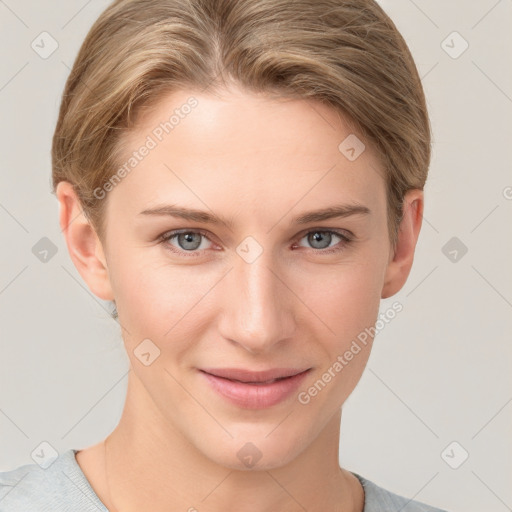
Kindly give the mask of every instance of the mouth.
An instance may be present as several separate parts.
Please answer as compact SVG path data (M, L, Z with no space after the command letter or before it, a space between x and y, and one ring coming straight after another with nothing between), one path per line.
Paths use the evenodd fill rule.
M213 390L239 407L250 409L257 409L266 408L284 401L299 385L312 368L278 368L262 371L255 371L233 368L206 368L199 370Z
M201 371L217 377L248 384L266 384L298 375L299 374L309 370L310 368L301 369L297 368L278 368L261 371L253 371L245 369L229 368L225 368L211 369L208 368L199 370Z

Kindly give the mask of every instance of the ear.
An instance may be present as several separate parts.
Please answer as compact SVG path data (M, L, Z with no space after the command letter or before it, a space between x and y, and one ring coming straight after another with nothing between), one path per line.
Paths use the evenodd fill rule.
M109 277L105 256L102 245L94 229L84 214L79 200L71 183L62 180L56 187L56 194L60 207L59 217L61 229L65 237L70 256L79 273L90 289L97 297L109 301L114 299Z
M423 195L423 191L418 189L414 189L408 191L405 195L403 203L403 216L399 228L395 250L391 249L390 257L385 276L381 297L386 298L395 294L402 288L406 281L410 272L413 261L415 249L422 223L424 202Z

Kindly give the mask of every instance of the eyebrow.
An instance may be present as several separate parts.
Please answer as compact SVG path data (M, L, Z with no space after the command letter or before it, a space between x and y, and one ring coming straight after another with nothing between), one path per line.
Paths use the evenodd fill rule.
M225 219L212 213L206 211L180 207L173 205L161 205L141 211L138 215L146 215L169 216L202 223L217 225L224 224L231 228L233 227L233 219ZM343 218L354 215L367 215L372 212L369 208L361 204L353 203L355 204L336 205L317 210L306 212L293 219L291 223L304 224L326 220L333 218Z

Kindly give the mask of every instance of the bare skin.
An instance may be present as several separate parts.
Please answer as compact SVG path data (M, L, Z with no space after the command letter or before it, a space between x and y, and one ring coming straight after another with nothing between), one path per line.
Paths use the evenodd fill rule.
M402 288L410 272L423 213L423 191L411 189L406 196L398 243L393 250L388 237L385 184L379 162L369 144L356 160L348 160L337 147L353 131L335 111L323 104L301 100L280 101L234 89L215 96L182 90L162 99L126 139L126 159L145 142L154 129L193 94L199 104L172 129L107 196L107 232L101 241L83 214L71 184L62 181L57 188L61 224L72 260L92 292L104 300L115 300L130 365L127 397L120 423L107 438L106 460L104 441L78 452L76 460L103 503L112 511L198 511L283 512L332 510L363 512L364 492L357 478L338 464L341 407L358 383L370 355L372 339L306 404L299 402L296 393L310 389L348 348L359 333L376 322L381 298L390 297ZM199 369L228 367L258 370L280 367L311 368L299 390L277 404L265 408L248 409L232 404L208 385ZM232 226L139 212L165 204L197 209L232 220ZM366 206L369 211L299 224L293 220L303 213L341 204ZM150 365L143 364L133 351L147 338L161 353ZM250 236L263 252L249 264L236 250ZM237 454L249 442L262 454L255 466L248 467ZM164 240L160 236L175 230L191 232L201 244L191 250L180 237ZM335 234L326 234L328 230L350 237L350 242ZM324 236L315 243L314 232Z

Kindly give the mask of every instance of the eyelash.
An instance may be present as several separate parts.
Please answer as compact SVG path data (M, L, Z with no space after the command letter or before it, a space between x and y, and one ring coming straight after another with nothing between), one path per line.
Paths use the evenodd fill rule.
M184 253L186 257L197 257L201 255L201 251L186 251L180 250L167 243L181 234L189 233L202 235L211 242L207 232L199 229L183 229L164 233L159 238L160 243L163 243L166 249L176 254L183 255ZM339 237L343 243L341 247L337 247L335 246L328 249L310 249L320 254L331 254L340 252L346 248L344 247L352 242L352 238L345 234L334 230L326 229L312 229L304 234L298 239L299 241L311 233L326 233Z

